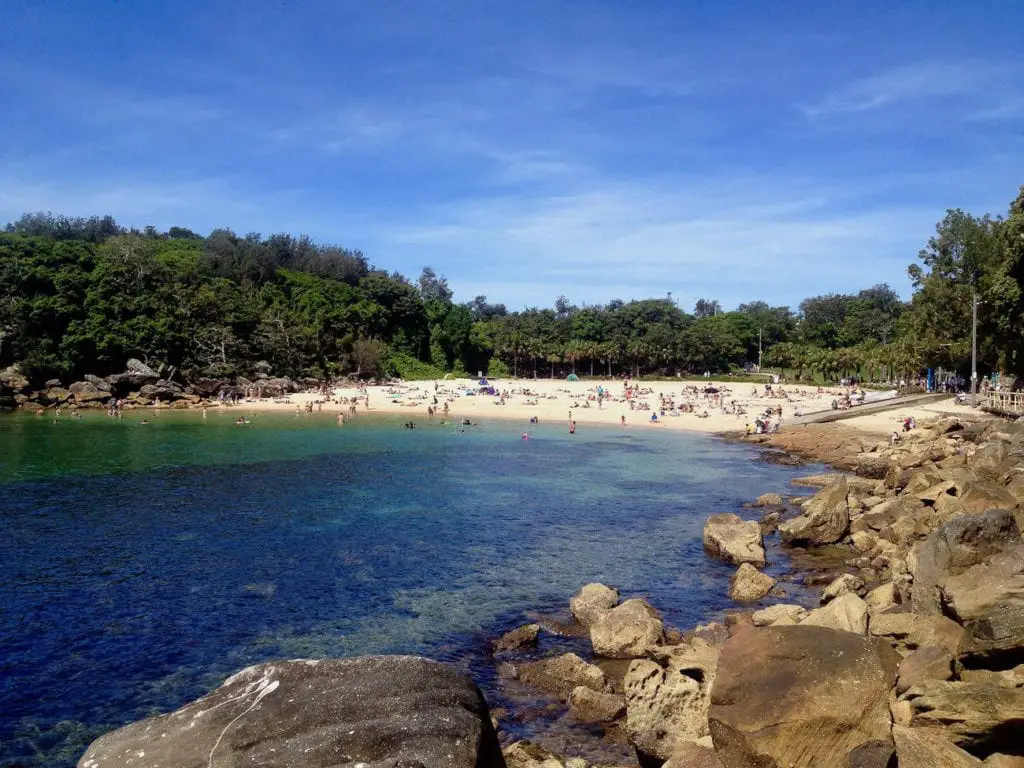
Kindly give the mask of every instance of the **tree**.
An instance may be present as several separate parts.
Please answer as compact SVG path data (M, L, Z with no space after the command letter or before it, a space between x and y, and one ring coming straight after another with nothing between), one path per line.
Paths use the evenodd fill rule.
M448 286L447 279L442 276L437 275L431 267L427 266L423 268L417 282L419 287L420 294L424 302L437 301L444 303L450 303L453 296L453 293Z
M723 311L720 304L717 300L710 300L701 298L696 301L694 314L698 319L703 318L711 317Z

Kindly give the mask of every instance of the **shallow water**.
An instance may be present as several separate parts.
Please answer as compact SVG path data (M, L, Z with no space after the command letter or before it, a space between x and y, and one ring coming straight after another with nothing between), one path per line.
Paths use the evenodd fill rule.
M134 414L117 421L92 413L81 420L0 416L0 766L71 766L93 738L107 730L197 698L245 665L276 658L344 656L372 653L418 653L454 663L473 675L498 707L507 695L485 654L486 640L523 621L527 611L563 612L569 597L585 582L599 580L650 598L673 626L689 627L729 605L724 590L731 569L701 553L701 529L707 513L734 510L763 491L786 491L789 478L809 471L760 463L750 449L700 435L584 427L571 437L562 427L532 426L530 440L519 439L524 425L495 421L465 431L431 424L410 432L382 418L338 427L331 417L253 414L249 426L235 427L233 413L161 413L144 426ZM515 721L508 729L527 736L535 725Z

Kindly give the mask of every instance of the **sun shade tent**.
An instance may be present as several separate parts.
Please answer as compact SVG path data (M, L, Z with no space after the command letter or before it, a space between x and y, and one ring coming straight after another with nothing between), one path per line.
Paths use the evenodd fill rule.
M579 377L574 373L572 373L567 376L567 381L579 381Z

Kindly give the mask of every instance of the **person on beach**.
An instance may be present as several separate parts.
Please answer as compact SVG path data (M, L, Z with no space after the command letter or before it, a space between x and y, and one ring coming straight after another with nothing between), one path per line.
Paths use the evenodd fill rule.
M576 426L576 424L574 420L570 420L569 427L569 434L575 434Z
M626 425L626 417L623 413L623 415L620 415L620 427L624 428Z

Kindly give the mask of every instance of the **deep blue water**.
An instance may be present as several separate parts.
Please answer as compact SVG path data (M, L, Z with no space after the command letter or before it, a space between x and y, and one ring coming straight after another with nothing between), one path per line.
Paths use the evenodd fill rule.
M558 428L535 428L529 441L520 440L521 425L495 422L464 432L438 426L408 432L386 422L336 426L332 418L256 415L249 427L234 427L231 415L162 414L146 427L131 417L117 422L98 415L58 424L24 415L0 417L0 766L71 766L97 734L199 697L243 666L275 658L414 652L451 662L472 673L492 701L502 695L492 671L482 660L487 639L523 621L524 612L561 612L580 585L595 579L650 598L674 626L689 627L729 605L724 593L731 569L702 555L700 530L708 513L734 510L764 491L784 491L797 470L757 462L751 450L707 437L640 428L627 431L582 426L573 437Z

